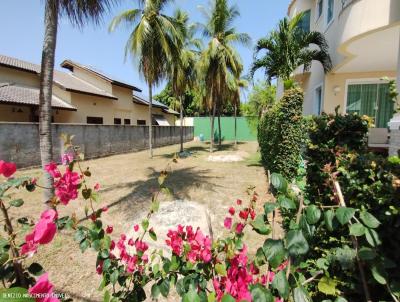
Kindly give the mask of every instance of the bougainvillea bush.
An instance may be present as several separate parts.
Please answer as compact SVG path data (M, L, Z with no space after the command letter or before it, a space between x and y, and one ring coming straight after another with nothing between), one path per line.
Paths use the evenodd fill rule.
M0 202L6 233L2 234L0 255L1 263L0 277L5 288L0 293L2 298L20 297L20 301L45 301L55 302L63 299L54 290L50 275L44 272L40 264L34 263L26 268L25 260L40 252L42 245L51 244L59 229L66 227L74 229L77 246L83 252L89 249L96 251L96 266L92 270L103 277L99 289L104 293L104 301L143 301L147 298L169 297L174 291L183 302L218 301L226 302L253 301L277 302L290 301L298 302L311 301L348 301L343 290L344 286L332 272L338 263L312 258L313 230L323 230L329 237L337 227L343 228L342 239L348 242L355 242L369 232L374 240L367 242L368 246L352 249L357 253L376 257L376 232L379 228L379 221L365 209L347 207L341 200L341 195L333 189L331 194L337 202L328 209L309 204L304 198L303 192L290 184L279 174L271 174L271 181L277 200L262 202L252 188L248 189L249 200L236 200L228 210L223 222L226 232L225 237L214 239L195 226L179 225L169 230L165 244L167 251L150 248L151 244L147 240L157 240L157 226L150 224L152 214L159 210L158 192L154 193L148 215L141 223L121 234L114 234L113 225L103 225L102 215L108 208L96 208L99 185L95 183L89 169L81 169L80 157L68 140L65 147L72 152L63 155L63 165L49 164L45 170L54 177L55 196L25 236L23 243L17 240L14 220L8 214L8 208L23 206L23 200L11 200L8 191L24 188L32 192L39 184L32 178L13 178L16 168L12 163L0 162L0 172L5 178L0 187ZM77 198L83 198L88 205L82 210L88 221L83 225L74 217L58 217L57 209L73 203ZM286 235L282 238L274 238L270 221L278 211L287 212L290 221ZM244 235L246 228L264 236L265 241L253 256L249 254ZM164 182L170 170L169 165L159 176L160 191L165 190ZM399 294L390 287L381 286L382 292L388 292L396 302ZM382 283L390 280L378 270L375 274ZM363 278L358 270L352 270L353 278ZM360 264L359 258L350 260L349 266ZM364 299L365 289L360 289L359 302ZM336 183L332 174L332 188ZM264 208L257 212L255 208Z

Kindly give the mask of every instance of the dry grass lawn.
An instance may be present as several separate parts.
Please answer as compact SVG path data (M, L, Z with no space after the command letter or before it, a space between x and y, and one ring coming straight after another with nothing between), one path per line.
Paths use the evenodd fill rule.
M239 144L238 148L241 155L247 156L246 160L239 162L227 163L209 162L205 159L209 156L207 144L193 142L185 144L185 149L193 153L190 157L179 159L177 164L173 164L172 172L167 180L167 186L173 190L172 196L161 196L161 200L180 199L194 201L202 204L209 210L214 237L220 236L223 231L223 220L230 205L234 204L237 198L248 200L246 189L250 186L255 186L260 196L260 203L268 200L266 179L264 171L259 162L259 156L257 152L258 143L252 142ZM158 189L157 176L162 171L180 146L175 145L156 149L154 158L150 161L147 151L112 156L100 159L86 161L82 164L91 168L93 181L101 184L101 200L98 207L108 206L110 210L102 217L106 224L114 225L114 236L128 230L148 209L152 190ZM95 258L92 252L81 253L71 231L62 231L50 245L41 247L38 253L33 260L41 262L49 273L51 281L56 285L58 291L66 293L76 301L102 301L102 293L97 290L100 280L95 271ZM33 193L20 193L25 200L25 204L11 215L19 217L27 215L33 219L37 218L44 207L41 203L41 192L38 190ZM77 200L72 202L66 207L60 206L60 216L69 215L75 212L79 218L84 218L83 201ZM224 144L215 154L234 152L232 144ZM21 171L20 174L41 177L39 169ZM253 234L247 238L251 249L255 247L254 243L260 240Z

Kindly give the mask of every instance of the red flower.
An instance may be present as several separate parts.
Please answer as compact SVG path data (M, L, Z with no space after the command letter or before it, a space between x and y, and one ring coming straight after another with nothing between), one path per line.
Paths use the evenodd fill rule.
M242 200L238 199L236 201L237 205L241 205L242 204Z
M245 220L247 220L249 215L249 210L245 209L247 210L244 210L240 211L239 216L241 218Z
M53 287L54 287L48 280L48 273L44 273L46 274L41 275L39 279L37 281L35 285L28 290L29 294L34 298L36 302L58 302L59 300L60 299L56 298L53 292Z
M236 230L235 230L237 234L241 234L242 233L244 228L244 224L240 223L238 223L236 227Z
M2 174L7 178L11 177L16 171L16 167L15 163L7 162L0 160L0 175Z
M107 226L106 231L107 234L111 234L113 231L113 226Z
M250 212L251 219L254 220L256 215L255 211L252 209Z
M229 230L231 229L232 225L232 218L230 217L226 217L224 221L224 227Z
M232 207L230 207L229 210L229 214L233 216L235 213L235 209Z
M134 226L134 230L136 233L139 229L139 225L137 224L135 225Z

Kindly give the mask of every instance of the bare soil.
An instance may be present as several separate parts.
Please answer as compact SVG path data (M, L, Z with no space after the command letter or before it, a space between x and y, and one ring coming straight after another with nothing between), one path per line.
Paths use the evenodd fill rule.
M160 195L161 201L183 200L194 201L204 206L210 214L211 224L215 239L224 233L223 220L230 206L235 204L236 199L248 200L246 189L250 186L255 186L260 198L260 209L263 202L269 200L266 176L260 163L257 142L239 143L236 151L232 144L224 143L213 155L224 154L228 152L239 152L246 155L244 162L208 162L208 145L204 143L192 142L185 144L185 150L192 152L188 158L178 159L178 163L172 165L172 172L166 181L167 186L172 189L172 195ZM164 169L179 149L178 145L154 149L154 158L150 160L147 151L112 156L83 162L83 167L90 167L92 174L91 181L101 184L101 200L97 207L108 206L109 210L103 217L105 224L113 225L115 238L122 232L128 233L130 229L148 211L152 192L158 189L157 179L160 171ZM88 251L82 254L73 238L73 231L61 231L52 243L42 247L32 260L40 262L49 273L50 280L56 285L57 291L65 293L76 301L102 301L102 293L97 290L101 280L95 271L95 253ZM39 189L32 193L24 192L16 194L18 198L22 197L25 201L24 206L13 211L12 216L17 217L27 216L35 220L45 207L41 202L41 190ZM60 216L76 214L79 219L84 219L84 201L75 199L66 207L60 206ZM261 239L252 232L248 234L246 240L252 253ZM19 172L19 174L34 176L40 178L41 172L38 168Z

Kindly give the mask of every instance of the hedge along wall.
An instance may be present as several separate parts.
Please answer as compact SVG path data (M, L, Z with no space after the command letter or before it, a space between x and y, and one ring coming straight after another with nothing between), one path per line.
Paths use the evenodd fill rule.
M301 160L301 152L304 145L306 136L305 125L302 114L304 96L302 90L298 88L294 88L286 91L282 99L277 102L264 116L260 122L258 130L258 140L260 147L262 160L264 167L272 173L280 173L286 178L290 180L296 177Z
M257 130L255 125L257 124L257 118L253 117L237 117L237 141L257 141ZM194 136L197 137L202 134L205 140L210 140L211 124L210 117L194 117ZM234 117L221 117L221 125L222 139L226 141L235 141L234 128ZM218 120L216 116L214 124L214 138L216 139L218 136Z
M73 143L79 146L86 159L95 158L106 156L143 150L148 148L148 126L103 125L69 124L53 124L53 159L57 161L60 159L62 144L60 137L62 133L74 135ZM0 122L0 136L1 140L0 149L0 159L15 162L19 168L40 165L39 131L37 123L12 123ZM158 147L167 145L178 144L180 141L180 127L172 126L153 126L153 146ZM184 127L184 142L193 140L193 127Z

